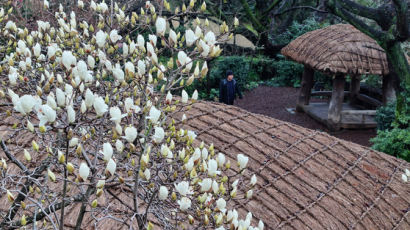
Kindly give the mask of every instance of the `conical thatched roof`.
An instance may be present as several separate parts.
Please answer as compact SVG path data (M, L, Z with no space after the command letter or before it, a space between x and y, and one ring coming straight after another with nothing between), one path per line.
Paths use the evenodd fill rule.
M405 168L410 168L409 163L359 145L341 140L322 132L307 129L296 125L246 111L233 106L228 106L217 103L198 102L189 110L179 112L174 115L179 127L188 128L196 131L199 141L213 142L217 153L222 150L232 163L232 170L237 171L236 156L240 153L249 156L248 169L244 176L256 174L258 179L253 198L249 201L241 199L235 202L236 207L243 218L249 210L253 213L255 224L260 218L264 221L266 229L410 229L410 185L402 183L401 176ZM129 229L129 226L122 225L112 219L104 219L97 223L90 215L86 214L82 229ZM68 219L65 223L65 229L73 229L80 204L69 205L66 210ZM110 195L105 193L99 200L100 205L110 205L111 209L119 208L118 213L127 209ZM25 136L16 138L16 143L21 148L30 148L31 137ZM131 197L124 195L125 187L111 191L125 203L132 202ZM8 206L6 197L0 197L0 213L4 213ZM2 123L0 131L13 124L11 118ZM179 121L184 112L188 118L184 124ZM21 150L17 158L23 159ZM10 170L17 168L10 163ZM0 149L0 158L5 156Z
M361 74L368 74L387 75L389 71L386 55L383 49L371 38L358 30L350 24L339 24L329 26L325 28L309 32L297 38L282 49L281 53L295 61L320 71L330 73Z

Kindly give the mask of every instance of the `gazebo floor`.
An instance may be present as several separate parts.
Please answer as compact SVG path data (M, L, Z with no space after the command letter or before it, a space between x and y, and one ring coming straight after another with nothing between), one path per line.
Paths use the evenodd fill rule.
M355 107L347 103L343 103L342 113L341 117L340 128L352 129L375 128L377 124L374 118L373 111L366 110L361 113L361 109ZM304 112L306 113L316 120L325 125L329 127L328 117L329 103L324 102L316 103L311 103L308 105L304 105L303 108ZM343 113L343 111L347 111L350 113Z

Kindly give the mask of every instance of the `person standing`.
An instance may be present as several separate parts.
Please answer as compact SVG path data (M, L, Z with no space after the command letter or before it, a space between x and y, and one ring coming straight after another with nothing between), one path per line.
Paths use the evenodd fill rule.
M242 95L240 91L237 83L235 79L234 80L234 75L232 71L228 70L226 73L226 78L221 80L220 84L219 97L219 102L222 102L229 105L233 105L236 94L238 95L240 99L242 99Z

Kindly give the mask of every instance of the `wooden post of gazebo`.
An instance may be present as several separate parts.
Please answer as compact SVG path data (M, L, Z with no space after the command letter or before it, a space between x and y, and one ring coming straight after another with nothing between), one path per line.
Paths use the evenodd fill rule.
M314 78L314 70L308 66L306 65L305 64L303 75L302 74L301 88L299 92L299 96L297 102L296 110L299 112L303 112L303 106L309 104L310 97L311 93L311 90L313 86Z
M385 105L390 102L392 102L396 100L396 95L394 83L394 78L395 76L391 74L388 74L384 76L383 77L382 89L383 99L382 101L384 105Z
M350 92L349 96L350 104L356 104L358 96L359 96L360 88L360 75L352 75L351 78L350 88Z
M332 96L330 102L328 113L328 120L329 128L332 130L340 130L341 113L343 105L344 93L345 80L345 76L343 74L337 73L333 81L333 85Z

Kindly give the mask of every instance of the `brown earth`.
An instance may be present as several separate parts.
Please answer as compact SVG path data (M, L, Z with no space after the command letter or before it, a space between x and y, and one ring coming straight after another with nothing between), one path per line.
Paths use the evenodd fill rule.
M337 132L330 132L325 126L303 113L298 113L292 114L286 110L289 108L295 108L298 92L298 88L286 87L276 87L260 86L255 89L244 93L243 99L238 99L235 101L235 105L251 112L261 114L292 123L308 128L327 132L331 135L349 141L363 145L368 147L372 145L368 140L376 136L376 129L348 130L344 130ZM310 101L320 101L320 99L315 99L315 98Z

